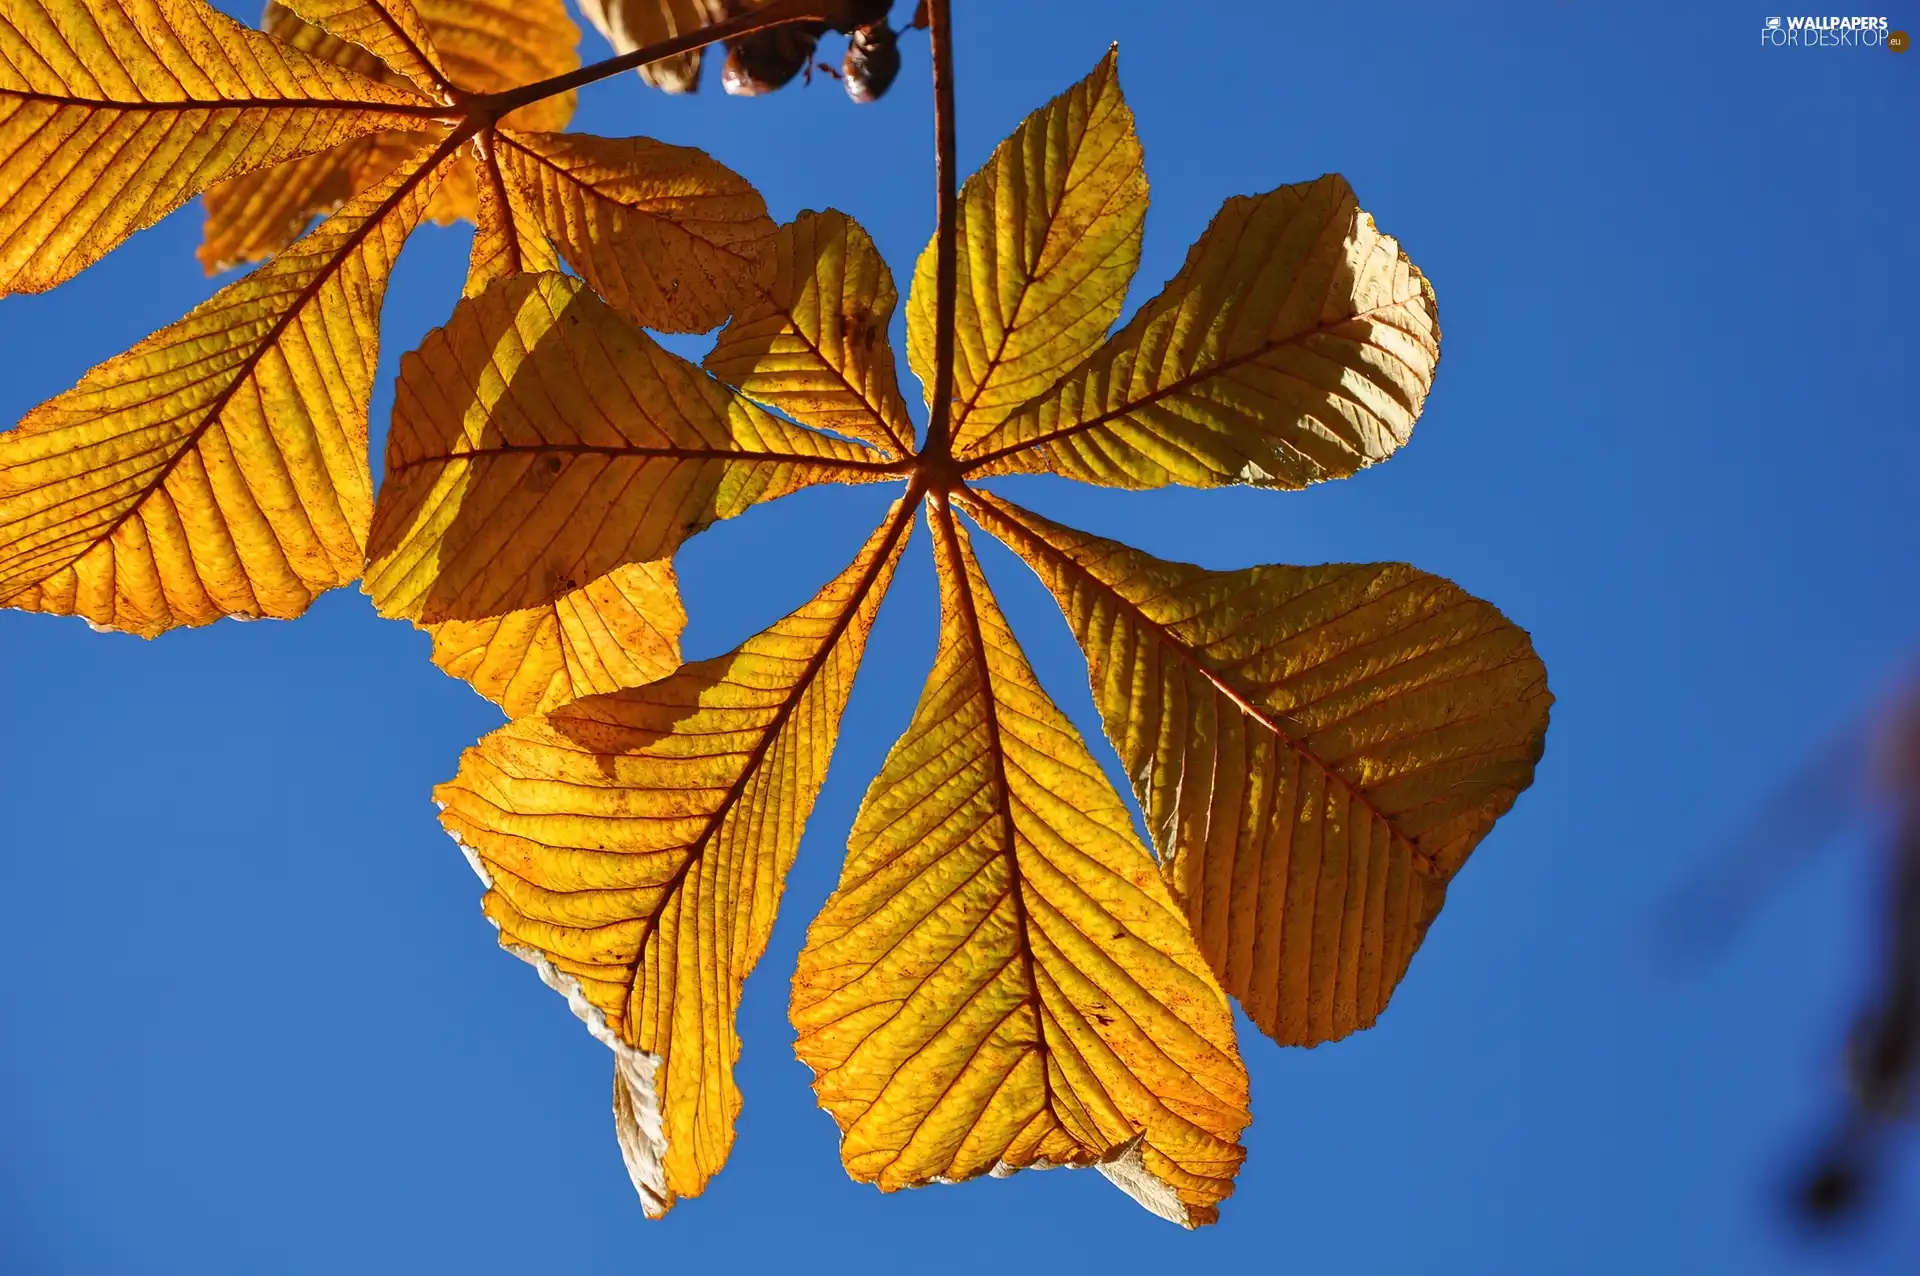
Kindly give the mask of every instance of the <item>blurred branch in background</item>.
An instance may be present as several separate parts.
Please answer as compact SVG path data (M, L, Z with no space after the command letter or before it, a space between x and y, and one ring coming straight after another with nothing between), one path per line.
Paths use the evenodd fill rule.
M1878 1183L1890 1142L1910 1112L1920 1066L1920 680L1909 678L1863 723L1855 723L1812 756L1776 793L1744 831L1701 867L1675 896L1661 916L1658 935L1663 955L1680 968L1694 967L1719 953L1774 891L1874 807L1884 811L1889 832L1873 924L1879 931L1874 983L1866 992L1846 1049L1849 1101L1794 1182L1793 1207L1801 1220L1823 1230L1844 1226L1860 1218Z

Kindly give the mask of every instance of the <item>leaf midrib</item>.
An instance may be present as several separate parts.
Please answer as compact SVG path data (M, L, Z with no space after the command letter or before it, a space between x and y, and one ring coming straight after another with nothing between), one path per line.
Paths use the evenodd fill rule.
M1154 391L1074 425L1064 427L962 460L963 471L971 471L1006 457L1031 450L1100 427L1242 365L1313 337L1330 335L1340 326L1363 320L1370 320L1409 304L1415 298L1404 298L1344 317L1334 325L1320 325L1282 338L1266 341L1242 354L1209 364ZM1022 407L1011 420L1054 393L1060 386L1073 379L1075 374L1070 372L1052 389ZM1089 362L1106 354L1113 348L1109 345L1094 353Z
M187 98L153 101L143 100L123 101L106 98L85 98L30 89L0 88L0 97L64 107L133 113L142 112L299 109L332 110L353 114L391 114L435 118L448 115L447 105L425 101L419 103L389 102L328 98L257 97L209 99Z
M418 457L389 466L388 474L397 474L427 466L443 466L478 458L524 455L536 456L553 454L577 456L642 457L671 459L773 462L903 477L899 463L837 458L806 453L663 445L641 445L554 443L543 442L534 444L506 444Z
M1058 1128L1072 1137L1057 1106L1052 1085L1053 1052L1047 1038L1046 1013L1038 985L1030 914L1025 899L1025 879L1018 858L1015 825L993 680L977 604L949 506L943 502L935 507L937 530L953 563L962 621L981 682L994 787L995 813L1002 825L1004 855L1012 881L1011 897L1014 905L1020 955L1027 988L1026 1004L1031 1006L1039 1039L1037 1048L1041 1056L1042 1105Z

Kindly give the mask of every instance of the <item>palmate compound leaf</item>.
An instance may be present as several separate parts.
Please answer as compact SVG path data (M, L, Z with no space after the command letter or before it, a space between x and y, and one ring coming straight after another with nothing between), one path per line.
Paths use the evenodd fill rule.
M1551 699L1525 634L1450 584L1397 565L1201 572L1077 534L951 482L937 453L926 469L943 595L942 645L919 710L863 804L840 886L813 925L794 981L792 1016L822 1103L843 1127L842 1157L853 1176L891 1188L1050 1164L1097 1164L1157 1213L1190 1225L1211 1221L1238 1168L1247 1091L1216 971L1279 1040L1312 1044L1369 1024L1393 990L1462 860L1532 777ZM1392 451L1418 414L1438 352L1430 289L1334 178L1230 204L1165 294L1107 346L1093 351L1134 248L1125 212L1137 172L1121 164L1103 201L1056 241L1054 224L1075 201L1075 135L1131 140L1105 67L1002 147L998 179L970 183L962 335L988 354L955 379L963 468L978 474L1048 468L1121 486L1333 478ZM868 333L882 329L893 296L857 229L820 215L781 231L751 299L708 362L719 375L804 421L896 451L891 389L877 393ZM945 504L956 500L1040 570L1090 654L1098 702L1167 857L1157 869L1100 770L1026 667ZM623 1064L614 1104L645 1200L667 1199L646 1168L675 1100L656 1110L653 1074ZM1105 407L1049 437L1031 423L1099 392ZM1017 394L1047 378L1047 352L1068 372L1022 406ZM925 345L932 310L909 303L909 333Z
M375 53L399 46L402 65L426 61L454 89L471 93L499 92L576 68L578 33L559 0L416 0L410 9L402 0L298 0L297 11L276 1L266 5L261 29L297 49L372 77L404 82ZM417 131L379 133L222 184L208 192L206 234L197 255L210 274L242 262L264 259L296 239L313 216L331 211L345 198L379 180L396 163L429 140ZM454 157L429 216L442 223L477 217L480 182L471 153ZM545 131L563 129L573 113L573 94L563 94L510 114L504 123L515 129ZM408 50L423 31L430 43L416 58Z
M1120 311L1139 259L1148 195L1143 153L1118 81L1117 51L1111 51L1082 82L1028 117L965 184L959 198L952 437L958 454L994 430L1013 410L1050 387L1068 370L1099 348ZM935 244L931 241L919 259L908 309L910 362L930 395L934 381Z
M367 455L367 410L376 363L379 309L394 259L430 199L439 170L432 153L421 153L351 202L307 239L258 272L222 290L180 321L93 370L77 387L32 411L16 429L0 435L0 603L28 610L83 616L96 626L151 636L177 625L206 624L224 615L292 618L316 597L359 576L373 497Z
M473 662L474 622L505 621L479 663L503 670L553 654L520 651L543 626L618 626L596 582L633 564L656 563L708 524L815 482L871 482L892 472L870 449L782 421L665 351L572 277L543 274L518 276L460 303L450 321L403 359L365 586L382 615L409 618L434 633L437 663ZM542 686L562 682L573 693L611 690L583 663L568 659ZM508 696L509 679L479 685L516 712L554 703L555 694ZM633 621L659 627L656 616L638 615Z
M943 503L929 513L941 582L942 630L934 668L912 722L871 787L856 820L840 884L810 928L792 988L799 1058L815 1071L818 1099L843 1128L842 1159L851 1175L887 1190L1048 1165L1097 1165L1154 1213L1189 1226L1212 1222L1244 1155L1236 1140L1247 1122L1247 1083L1228 1007L1125 808L1071 725L1041 689L991 596L964 535Z
M384 84L245 28L198 0L0 0L0 294L46 290L72 277L130 235L220 181L385 130L420 128L435 103L410 86Z
M1534 776L1553 698L1526 632L1450 582L1401 564L1342 564L1217 572L1160 560L1125 546L1060 526L987 493L969 493L962 507L1027 561L1051 590L1088 657L1095 702L1144 810L1167 876L1213 969L1257 1025L1283 1045L1315 1045L1373 1025L1443 903L1448 881Z
M658 1218L682 1196L697 1195L728 1158L741 1099L731 1073L740 1051L736 1020L744 980L766 947L786 875L829 763L839 722L874 619L910 530L913 508L898 503L852 564L805 606L724 656L694 663L651 685L599 695L502 727L467 752L455 779L436 790L444 822L489 886L484 905L507 947L536 965L615 1054L615 1114L620 1145L647 1213Z
M1381 235L1342 177L1331 176L1228 202L1191 251L1180 273L1107 344L958 454L975 475L1046 472L1122 488L1240 483L1289 488L1343 476L1387 457L1406 441L1432 383L1441 339L1432 289L1392 238Z
M487 127L469 144L408 104L439 111L368 52L276 5L267 17L309 52L241 28L193 0L120 5L80 0L52 18L36 4L15 0L0 28L29 88L11 96L0 70L0 144L13 144L0 177L38 180L61 163L124 196L133 180L116 168L95 172L56 144L78 117L92 143L114 142L119 116L138 116L167 136L138 132L119 149L167 199L260 160L300 154L303 145L252 145L247 137L314 133L314 102L287 94L340 92L335 134L347 142L227 185L252 212L225 227L244 241L275 248L296 234L312 209L290 183L313 182L323 204L355 193L345 209L280 259L95 373L0 438L0 604L67 614L148 636L227 615L295 617L320 593L358 576L371 514L365 421L381 292L401 240L454 186L474 186L477 155L500 191L510 186L489 158L510 145L562 168L587 166L605 209L540 221L556 200L533 206L537 234L557 237L582 272L655 327L712 326L753 264L751 246L773 230L757 193L697 151ZM542 616L487 614L450 636L446 658L507 702L531 708L671 669L683 620L667 563L637 558L575 599L557 598ZM492 0L300 0L304 12L391 53L425 81L445 74L462 92L496 89L571 68L576 34L557 0L507 10ZM222 49L251 68L230 78L248 91L265 82L240 115L181 97L202 82L165 71L187 53L209 66ZM137 82L72 88L80 103L42 101L60 43L89 75L127 60ZM33 229L31 191L0 189L0 228ZM570 93L508 115L540 125L565 122ZM558 261L517 252L485 269L493 277ZM23 242L59 256L67 229L41 227ZM357 165L347 181L328 178L325 165L345 155ZM112 240L82 236L73 251L98 256ZM167 46L136 57L139 37Z
M364 374L314 375L343 333L368 366L380 285L406 225L435 208L466 207L481 218L468 300L404 371L368 592L434 631L437 657L528 718L482 742L441 797L490 886L489 911L616 1052L616 1128L649 1211L701 1190L731 1144L738 983L759 953L873 613L918 501L930 499L943 599L942 647L918 713L864 803L841 886L812 928L793 991L793 1017L852 1173L888 1188L1052 1164L1096 1164L1152 1210L1189 1226L1212 1220L1240 1162L1247 1089L1215 967L1269 1032L1305 1042L1353 1030L1384 1003L1458 863L1529 778L1549 700L1524 635L1448 584L1394 565L1201 573L1082 536L961 488L945 452L907 462L903 412L874 343L894 300L884 268L852 224L802 218L766 257L731 248L765 233L757 203L735 201L719 237L658 254L688 281L689 312L739 305L713 366L802 423L785 423L650 342L557 267L556 245L632 321L682 301L678 285L640 277L618 254L647 204L743 194L633 171L643 150L561 153L489 122L458 151L414 89L389 81L377 142L383 182L276 263L227 292L241 333L207 309L104 368L0 448L0 568L29 559L13 600L147 632L223 614L292 614L332 578L298 567L357 540L351 465L317 480L301 452L338 452L312 421L364 429ZM1125 486L1330 478L1391 453L1418 414L1438 352L1430 289L1334 177L1228 205L1164 295L1098 350L1136 256L1145 180L1110 62L1030 121L968 189L956 419L962 472L1054 472ZM671 667L682 620L666 556L700 526L807 483L907 477L911 493L853 567L809 606L731 654L628 691L595 695ZM1016 546L1052 586L1092 658L1096 695L1168 859L1157 870L1085 745L1039 688L990 597L948 499ZM301 0L305 12L386 53L417 81L459 77L425 6L410 17L401 0ZM34 452L43 433L72 426L100 466ZM175 93L145 118L226 115ZM211 404L183 350L215 352ZM930 349L931 307L909 303L909 337ZM257 156L214 147L219 173L242 172ZM192 12L187 0L142 0L138 13ZM332 495L342 515L324 528L309 512Z

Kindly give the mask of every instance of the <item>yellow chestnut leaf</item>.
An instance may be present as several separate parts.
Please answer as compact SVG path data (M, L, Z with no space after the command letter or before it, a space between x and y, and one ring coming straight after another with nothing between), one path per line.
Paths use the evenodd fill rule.
M1129 547L1060 526L984 492L966 499L965 509L1028 561L1054 595L1088 657L1095 700L1140 801L1166 873L1215 972L1257 1025L1282 1044L1312 1046L1371 1026L1388 1002L1467 856L1534 777L1553 699L1527 633L1450 582L1398 563L1268 566L1223 573L1160 560Z
M728 654L691 664L655 683L587 699L503 726L466 753L457 777L437 790L443 821L489 886L484 905L505 946L536 965L615 1054L615 1124L633 1181L649 1216L661 1216L682 1196L698 1195L728 1157L741 1098L731 1072L741 1050L735 1024L743 982L766 947L787 872L831 758L839 721L874 618L905 543L912 511L898 505L852 563L807 604Z
M1244 1155L1236 1140L1248 1120L1246 1075L1236 1048L1231 1014L1151 856L1135 837L1127 810L1071 725L1040 688L947 507L930 511L941 584L942 622L938 656L911 724L888 758L857 816L840 884L811 926L794 980L792 1012L799 1056L816 1074L815 1092L843 1129L842 1158L851 1176L889 1190L1045 1165L1099 1165L1152 1212L1188 1226L1212 1222Z

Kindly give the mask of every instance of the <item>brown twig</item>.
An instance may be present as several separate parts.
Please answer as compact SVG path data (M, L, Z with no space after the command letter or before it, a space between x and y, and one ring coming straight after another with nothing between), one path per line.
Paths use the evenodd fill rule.
M935 363L929 426L924 454L942 463L951 459L951 427L957 274L957 207L954 78L950 0L930 0L929 9L935 109L937 206L936 239Z

